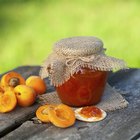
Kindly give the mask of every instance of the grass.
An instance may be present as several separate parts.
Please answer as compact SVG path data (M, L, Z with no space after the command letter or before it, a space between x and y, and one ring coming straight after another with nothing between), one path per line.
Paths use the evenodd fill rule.
M130 1L132 0L105 0L107 1L101 0L58 0L60 1L52 0L13 0L12 2L9 0L0 0L0 48L1 52L0 57L0 73L7 71L15 67L23 65L41 65L43 60L48 56L52 49L53 43L62 38L73 36L82 36L80 35L89 36L87 35L100 37L104 41L104 45L107 50L107 54L125 60L129 67L140 67L140 56L139 47L140 41L139 37L140 29L139 27L140 23L139 12L140 14L140 1L136 0Z

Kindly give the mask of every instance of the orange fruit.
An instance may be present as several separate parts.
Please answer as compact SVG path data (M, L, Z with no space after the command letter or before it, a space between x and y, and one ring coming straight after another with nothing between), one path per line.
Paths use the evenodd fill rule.
M48 114L50 122L52 122L55 126L59 127L64 128L72 126L75 122L75 114L71 107L68 106L63 104L61 104L57 106L53 109L49 109L48 112Z
M0 93L3 93L4 91L2 87L0 85Z
M42 105L44 106L40 106L37 110L36 112L36 116L40 121L45 122L50 122L48 114L48 110L50 109L54 109L55 105Z
M36 76L31 76L27 78L26 81L26 85L31 87L35 90L37 94L42 94L46 92L47 87L43 79L40 78L42 77Z
M36 99L36 93L34 89L28 86L24 85L19 85L14 88L14 89L17 99L18 105L22 106L23 107L31 106L35 101Z
M0 112L3 113L12 111L16 106L17 105L17 101L14 91L7 90L9 91L6 91L0 95Z
M3 88L8 86L12 87L16 87L16 86L21 84L25 84L25 80L19 73L12 71L10 72L9 72L3 75L1 79L1 85Z

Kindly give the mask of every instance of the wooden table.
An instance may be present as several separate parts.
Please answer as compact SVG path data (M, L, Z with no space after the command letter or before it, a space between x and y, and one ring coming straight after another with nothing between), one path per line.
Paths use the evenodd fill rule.
M39 105L37 103L33 106L24 108L18 107L13 111L9 113L4 114L0 114L0 136L2 140L56 140L54 139L61 140L117 140L136 140L140 139L140 69L130 69L123 71L119 71L115 73L110 73L108 81L110 85L114 87L120 91L129 103L128 107L124 109L118 110L111 112L109 112L107 118L101 122L91 123L76 121L75 125L69 128L64 129L58 128L49 123L47 124L39 124L33 123L32 119L35 115L36 110ZM38 66L22 66L24 67L19 67L14 70L20 73L26 78L31 75L38 75L40 67ZM53 91L54 89L49 83L48 79L44 79L48 86L47 92Z

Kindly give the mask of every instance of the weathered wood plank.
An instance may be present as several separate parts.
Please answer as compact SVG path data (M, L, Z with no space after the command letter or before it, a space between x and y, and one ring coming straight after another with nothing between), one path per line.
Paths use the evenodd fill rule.
M35 103L33 106L29 107L18 107L13 111L9 113L5 113L5 114L0 113L0 137L13 130L11 129L13 129L17 127L27 120L33 117L34 117L36 109L38 108L39 104ZM13 70L21 74L22 74L25 79L29 76L32 75L38 75L39 73L40 67L38 66L27 66L23 67L19 67L16 69ZM50 92L48 91L53 91L53 87L49 86L47 91ZM49 85L48 80L47 78L45 81L46 82L48 86ZM1 74L0 78L2 76Z
M56 128L56 127L50 124L43 124L45 125L39 124L34 124L30 121L25 122L23 125L13 132L4 137L4 139L9 140L13 140L18 139L22 140L23 139L29 139L33 140L37 139L44 140L44 138L47 139L56 139L60 140L64 139L73 140L79 140L83 139L83 140L87 139L91 140L90 139L98 140L101 139L106 140L104 139L111 140L128 140L134 137L139 131L139 126L140 124L139 119L134 117L135 118L131 119L126 112L126 116L122 115L123 111L118 111L115 113L109 113L108 118L105 120L101 122L95 123L94 124L82 122L77 121L75 125L72 127L65 129ZM122 117L125 117L123 121L122 118ZM140 115L140 114L136 114L136 115Z
M33 121L27 121L17 129L4 137L1 139L11 140L20 139L25 139L34 140L38 139L42 140L47 139L52 140L54 139L61 140L65 139L70 140L82 140L80 139L86 140L84 139L91 140L128 140L135 139L139 137L140 129L140 69L131 69L126 72L122 71L120 71L114 74L111 74L111 76L109 79L109 83L113 86L122 91L122 95L129 101L129 105L127 108L108 113L108 117L104 120L100 122L94 123L88 123L77 121L74 126L69 128L65 129L58 128L50 124L35 124L31 122Z

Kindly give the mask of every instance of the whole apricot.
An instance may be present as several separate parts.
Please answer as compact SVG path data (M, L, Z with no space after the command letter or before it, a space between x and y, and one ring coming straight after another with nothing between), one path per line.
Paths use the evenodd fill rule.
M35 90L37 94L41 94L40 95L45 93L47 89L47 87L43 79L40 78L42 77L36 76L31 76L27 78L26 81L26 85L31 87Z
M36 93L34 89L26 85L19 85L14 88L14 89L17 99L18 105L19 105L23 107L31 106L35 101L36 99Z

